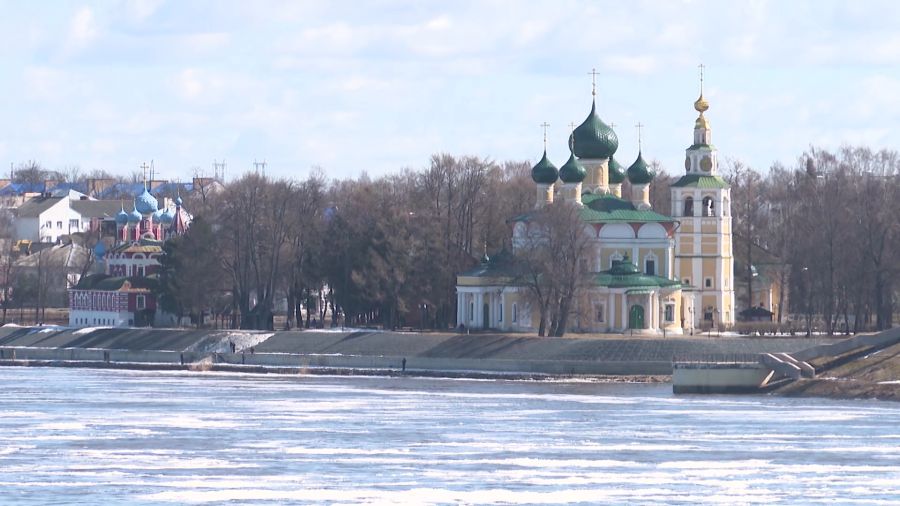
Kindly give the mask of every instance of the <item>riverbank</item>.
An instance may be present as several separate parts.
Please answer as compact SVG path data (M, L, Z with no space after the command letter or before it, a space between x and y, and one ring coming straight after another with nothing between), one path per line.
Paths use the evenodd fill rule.
M814 379L804 379L796 381L777 390L778 395L793 396L813 396L840 399L875 399L900 401L900 343L877 351L869 352L864 350L850 355L839 357L830 364L820 364L828 369Z
M438 377L505 378L624 378L628 381L637 378L669 379L673 358L680 356L731 356L780 351L790 352L828 341L822 338L757 339L736 337L706 338L681 337L664 339L651 337L626 338L619 336L556 339L518 335L482 333L475 334L388 332L360 330L342 332L312 331L265 332L229 330L138 329L106 328L72 329L61 327L2 327L0 331L0 361L26 362L30 364L89 363L130 367L203 368L222 370L323 374L367 374L389 375L405 369L410 374Z

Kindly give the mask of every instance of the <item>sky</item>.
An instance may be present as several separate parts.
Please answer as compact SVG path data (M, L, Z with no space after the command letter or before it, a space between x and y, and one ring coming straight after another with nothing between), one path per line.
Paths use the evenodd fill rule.
M334 179L374 176L427 166L432 154L474 155L494 160L538 161L542 151L542 123L549 122L547 155L559 166L566 161L569 124L583 122L591 106L591 69L597 69L597 110L603 121L614 124L621 143L615 157L627 167L638 154L636 123L641 122L644 158L658 160L669 174L680 174L696 115L692 105L699 92L698 64L704 63L708 116L720 157L739 160L764 173L776 161L792 166L809 145L831 149L850 144L897 150L900 145L900 2L889 1L526 1L399 1L133 0L0 2L0 168L34 159L49 169L105 170L127 176L152 159L158 177L179 180L213 172L213 161L225 161L229 181L264 160L268 175L304 178L315 169Z

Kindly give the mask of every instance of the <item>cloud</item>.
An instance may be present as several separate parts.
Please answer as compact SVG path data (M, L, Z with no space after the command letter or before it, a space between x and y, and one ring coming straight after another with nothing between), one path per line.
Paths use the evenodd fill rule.
M98 29L94 14L91 8L87 7L81 7L74 15L70 23L68 40L70 45L76 49L80 49L86 47L96 39L98 35Z

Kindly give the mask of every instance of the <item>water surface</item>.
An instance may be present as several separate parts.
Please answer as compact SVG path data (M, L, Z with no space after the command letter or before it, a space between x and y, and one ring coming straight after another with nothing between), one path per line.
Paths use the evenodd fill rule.
M684 504L709 503L798 503L883 504L900 501L900 404L874 401L837 401L756 396L673 396L669 385L604 384L349 377L290 376L41 368L0 367L3 401L0 406L0 502L7 504L172 504L195 503L264 504L342 503L416 504L603 503Z

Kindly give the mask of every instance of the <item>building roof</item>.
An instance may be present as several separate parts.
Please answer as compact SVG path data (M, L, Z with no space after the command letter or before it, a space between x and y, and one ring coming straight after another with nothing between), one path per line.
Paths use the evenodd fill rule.
M63 267L80 271L88 259L90 251L86 248L80 245L72 243L61 245L50 245L39 250L35 249L31 254L19 257L15 262L15 266L19 268L37 268L40 263L44 266Z
M25 202L17 208L17 217L22 218L27 218L38 217L44 212L64 199L63 197L33 197Z
M643 273L627 258L613 261L613 266L609 270L598 273L595 277L595 282L597 285L611 288L680 288L681 284L677 281L662 277Z
M101 273L99 274L92 274L82 277L74 289L79 290L118 291L135 291L148 292L154 289L158 286L158 280L153 277L116 277Z
M541 159L532 169L531 174L534 182L540 184L553 184L558 178L558 170L547 157L546 148Z
M492 257L486 257L487 261L482 260L479 265L465 272L458 274L458 276L471 277L500 278L512 278L517 276L519 272L514 256L507 250L503 249Z
M115 247L112 251L116 253L158 253L162 252L162 241L153 240L153 239L142 238L137 242L126 242Z
M649 222L664 223L675 222L674 218L649 210L638 210L632 202L611 195L583 194L582 199L583 206L580 210L580 217L587 223L644 223ZM534 210L511 219L510 222L530 221L534 215Z
M730 188L729 184L724 179L719 176L698 174L686 174L670 186L672 187L694 187L704 189L709 189Z
M70 207L77 212L83 217L98 218L115 218L118 213L122 210L123 206L126 212L133 210L133 202L125 202L118 200L76 200L70 202Z
M648 184L654 179L654 174L650 171L649 166L643 158L640 151L634 163L628 168L626 172L629 182L633 184Z
M596 104L592 101L592 108L587 118L576 128L570 136L570 147L578 158L597 159L608 158L614 154L618 147L618 138L614 131L605 123L599 117L596 113Z

